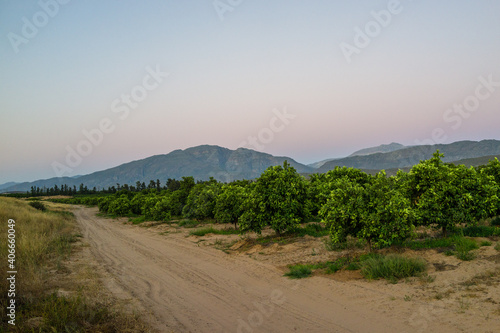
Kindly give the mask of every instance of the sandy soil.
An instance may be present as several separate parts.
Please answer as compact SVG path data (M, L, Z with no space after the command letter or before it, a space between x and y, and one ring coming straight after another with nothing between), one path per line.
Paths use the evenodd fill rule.
M188 236L188 230L167 225L158 225L145 228L122 223L125 219L115 220L96 217L97 208L78 208L74 211L85 239L98 262L113 279L106 284L116 295L130 295L139 304L147 319L161 332L424 332L498 332L500 327L499 254L492 246L478 249L478 259L466 263L433 251L417 253L431 263L432 282L416 278L396 284L390 284L384 281L363 281L357 272L341 272L331 276L315 276L306 279L292 280L283 277L286 265L299 262L311 262L329 260L342 254L327 251L320 240L310 237L288 244L260 245L235 235L229 236L208 235L204 237Z

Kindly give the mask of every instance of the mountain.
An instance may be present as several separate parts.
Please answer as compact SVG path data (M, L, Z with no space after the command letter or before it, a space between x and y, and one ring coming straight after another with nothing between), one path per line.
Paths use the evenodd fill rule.
M385 153L400 150L408 147L401 144L392 142L394 143L387 144L383 144L379 146L375 147L362 149L355 152L348 156L351 156L349 157L356 156L361 156L373 154L378 153Z
M116 183L134 185L138 181L148 184L150 180L160 179L163 185L168 178L180 179L184 176L192 176L197 180L208 180L210 176L220 181L227 182L239 179L253 179L259 177L269 166L282 165L286 159L299 173L312 173L313 169L297 162L288 157L276 157L272 155L243 148L232 150L216 146L204 145L182 150L177 150L165 155L158 155L120 165L116 167L86 175L80 176L76 179L71 177L54 178L26 183L17 184L3 191L29 191L31 186L44 187L51 187L58 185L78 186L82 183L89 188L102 188L116 185Z
M18 184L20 183L12 182L6 182L8 183L0 184L0 190L8 188L17 184Z
M410 167L420 162L420 160L425 160L431 158L433 153L438 150L445 155L443 162L451 162L468 159L500 154L500 141L496 140L484 140L479 142L473 141L461 141L449 144L414 146L386 153L377 153L369 155L364 155L352 156L327 162L315 171L319 173L323 173L333 169L337 166L342 166L351 167L368 170L395 169Z
M376 147L367 148L359 150L348 156L357 156L368 155L378 153L390 152L402 149L407 148L407 147L398 143L392 143L388 144L384 144ZM321 161L310 164L307 166L317 169L324 165L326 163L332 161L338 160L341 158L332 158L326 159Z

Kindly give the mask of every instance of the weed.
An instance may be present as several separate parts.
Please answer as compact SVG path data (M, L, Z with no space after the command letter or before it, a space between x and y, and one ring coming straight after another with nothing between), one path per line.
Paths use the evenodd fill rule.
M133 224L135 225L140 224L146 221L147 220L145 216L141 216L134 218L130 218L129 221Z
M496 244L494 248L495 250L500 251L500 242Z
M239 230L235 229L225 229L219 230L212 227L205 227L207 228L203 228L191 231L189 234L195 236L204 236L208 234L224 235L239 234Z
M474 237L485 237L496 236L500 236L500 229L496 227L492 226L470 226L463 229L462 228L463 236Z
M480 243L480 247L489 246L493 245L492 244L492 242L488 241L483 241Z
M178 226L186 228L194 228L200 225L201 223L199 221L193 220L183 220L178 222Z
M308 277L312 274L312 270L310 266L308 265L292 265L294 266L289 266L290 271L284 274L284 276L286 276L290 278L291 279L299 279L303 278Z
M299 227L292 231L291 233L296 235L297 236L302 237L306 235L308 235L314 237L321 237L329 235L329 230L323 224L315 223L310 223L303 227Z
M417 276L426 271L427 263L422 258L410 258L399 255L391 254L389 255L370 258L363 261L361 271L362 275L369 279L375 279L384 278L392 282L394 282L400 279L412 276Z

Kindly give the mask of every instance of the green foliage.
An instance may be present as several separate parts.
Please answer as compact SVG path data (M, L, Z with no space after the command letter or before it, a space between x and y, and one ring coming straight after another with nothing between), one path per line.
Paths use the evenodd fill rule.
M292 265L294 266L289 266L290 271L284 274L284 276L286 276L290 278L291 279L299 279L308 277L312 274L312 270L310 266L306 265Z
M190 235L199 236L204 236L208 234L225 235L237 234L241 233L238 230L234 229L216 229L212 227L205 227L207 228L203 228L196 230L190 232Z
M330 230L332 243L343 243L348 235L363 239L377 246L388 246L394 243L400 242L414 235L414 213L410 206L408 198L401 193L397 178L387 178L383 171L370 181L362 185L346 177L341 178L336 180L329 198L318 213Z
M306 183L303 177L298 174L295 169L285 161L283 166L278 166L270 167L258 178L249 195L243 204L243 213L240 219L240 227L242 231L252 231L260 233L263 228L268 225L278 234L293 230L309 215L309 204Z
M187 219L188 220L183 220L178 223L178 226L186 228L192 228L196 227L201 224L200 222L195 220L191 220Z
M130 215L131 213L130 202L127 196L123 195L117 198L116 198L110 202L108 208L107 213L122 216Z
M417 276L426 271L427 263L422 258L411 258L399 255L391 254L386 256L381 256L367 259L362 262L362 267L361 272L364 277L368 279L375 279L384 278L392 282L394 282L400 279L413 276Z
M485 237L496 236L500 236L500 228L487 226L468 226L470 227L466 227L461 230L464 236L473 237Z
M217 221L223 223L234 223L236 227L237 222L242 213L242 205L244 201L247 197L249 192L246 187L243 187L232 183L223 185L219 194L216 200L216 203L214 211L214 216Z
M405 247L409 248L413 250L425 249L440 248L449 248L453 246L453 238L449 237L444 237L446 238L430 238L423 240L416 240L408 242L403 243L403 247Z
M332 191L336 189L337 184L336 181L342 178L346 178L355 184L364 185L371 181L371 176L358 169L343 167L335 167L335 169L323 174L314 174L310 176L308 191L309 200L311 201L311 210L312 214L317 214L321 208L327 201Z
M493 218L491 222L490 223L491 226L495 226L496 227L500 226L500 216L496 216L498 217Z
M33 201L29 202L29 205L34 208L42 211L46 211L47 209L45 205L42 202L38 201Z
M329 230L323 225L318 223L310 223L306 225L304 226L306 227L298 227L292 231L293 234L302 237L306 235L314 237L321 237L325 236L329 234Z
M479 219L489 217L496 212L500 201L497 196L498 186L493 179L493 177L486 174L477 172L474 168L467 168L463 165L457 166L444 164L441 160L442 155L438 150L430 160L422 161L411 169L406 181L405 188L417 214L419 225L433 225L443 230L443 232L459 223L472 224L476 223Z
M186 203L182 211L185 218L205 219L210 218L214 218L214 214L217 197L221 189L221 184L211 178L211 180L207 182L195 185L191 190L186 200Z

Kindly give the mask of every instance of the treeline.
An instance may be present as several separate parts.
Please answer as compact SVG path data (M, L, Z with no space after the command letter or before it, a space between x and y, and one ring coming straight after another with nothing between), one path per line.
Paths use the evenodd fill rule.
M163 190L174 190L178 188L180 181L169 178L164 186L162 186L159 179L150 181L148 185L144 182L137 181L135 187L127 184L120 185L118 182L115 186L111 186L101 189L94 187L90 189L85 185L82 182L77 189L76 184L72 187L65 184L59 186L55 185L49 188L45 187L39 188L41 187L32 186L30 190L25 193L16 193L16 197L31 197L44 196L67 195L71 196L76 195L103 194L112 194L123 191L138 192L153 189L160 191Z
M230 183L220 183L213 179L196 183L193 177L183 177L182 181L170 180L170 184L161 188L152 186L138 192L122 187L112 195L76 198L64 200L71 203L97 205L102 212L122 216L142 215L151 220L168 220L180 217L199 220L212 219L222 223L233 223L243 232L250 231L261 232L267 225L278 234L294 231L302 223L314 216L319 216L329 229L333 242L344 242L349 235L365 240L372 246L386 246L403 241L414 236L416 227L427 226L441 229L445 233L459 224L473 225L482 219L500 215L500 162L496 159L483 166L475 168L443 163L441 159L443 155L436 152L430 160L422 161L408 172L399 171L396 176L387 177L384 171L372 176L353 168L339 167L324 174L314 174L307 180L286 162L281 166L269 167L256 181L237 181Z

